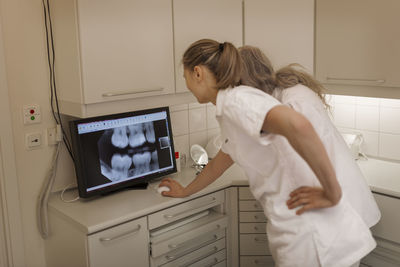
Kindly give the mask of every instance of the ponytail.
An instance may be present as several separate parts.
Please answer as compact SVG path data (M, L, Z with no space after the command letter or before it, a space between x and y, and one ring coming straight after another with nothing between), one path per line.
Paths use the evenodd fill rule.
M266 56L259 48L251 46L244 46L239 48L239 52L243 61L243 72L241 75L241 84L251 86L259 89L271 95L275 88L285 89L300 84L306 86L315 92L327 108L330 108L323 95L324 88L321 83L316 80L310 75L303 70L301 65L297 64L291 64L282 68L275 72L270 61Z
M242 61L238 51L234 45L228 42L220 43L216 41L208 39L201 39L190 45L183 55L182 62L185 69L193 70L195 66L202 65L207 67L213 74L215 76L217 89L223 89L239 85L240 79L240 75L242 71Z
M277 87L284 89L294 86L298 84L301 84L309 88L315 92L321 100L325 106L329 109L331 107L327 103L324 97L323 93L325 89L321 83L315 79L309 74L305 72L303 67L299 64L294 63L280 69L276 73L276 81Z

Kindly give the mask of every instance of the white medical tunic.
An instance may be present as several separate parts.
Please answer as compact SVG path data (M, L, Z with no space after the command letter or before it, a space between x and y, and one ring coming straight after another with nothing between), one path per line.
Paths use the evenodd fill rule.
M296 210L289 210L286 204L291 192L301 186L321 186L318 180L308 165L293 149L283 136L272 134L260 134L261 129L265 118L270 109L281 104L278 100L260 90L245 86L241 86L218 91L216 106L216 117L220 124L223 143L221 150L229 155L245 172L249 180L250 189L255 197L262 205L268 219L267 232L271 252L277 265L281 267L311 267L318 266L347 267L359 260L373 249L376 244L367 226L361 217L349 203L344 193L338 204L333 207L305 212L299 216L295 214Z

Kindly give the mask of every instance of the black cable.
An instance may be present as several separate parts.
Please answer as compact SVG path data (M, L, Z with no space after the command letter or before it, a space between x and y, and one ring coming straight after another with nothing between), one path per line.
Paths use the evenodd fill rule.
M63 141L70 155L73 162L75 162L74 157L72 151L72 147L69 141L66 136L66 133L63 126L60 111L58 100L56 84L55 71L55 53L53 33L51 16L49 0L42 0L44 13L46 36L46 41L48 62L49 68L51 98L50 96L51 105L51 109L53 117L56 123L60 125L63 137ZM55 101L56 108L54 108L54 103Z

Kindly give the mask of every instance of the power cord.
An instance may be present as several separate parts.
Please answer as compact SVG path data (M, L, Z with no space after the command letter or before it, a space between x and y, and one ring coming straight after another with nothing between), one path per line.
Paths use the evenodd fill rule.
M72 185L74 185L74 183L70 183L72 184L67 185L62 191L60 195L60 198L63 202L68 203L74 202L80 199L80 198L78 195L76 198L69 200L65 200L64 197L64 193L68 190L76 188L77 187L71 188L69 187Z

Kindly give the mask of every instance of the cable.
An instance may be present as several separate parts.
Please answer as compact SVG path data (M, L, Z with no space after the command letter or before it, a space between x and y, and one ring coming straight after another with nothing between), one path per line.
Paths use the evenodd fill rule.
M73 189L75 188L69 188L70 186L74 184L75 183L70 183L72 184L67 185L62 191L60 195L60 197L63 202L70 203L78 200L79 199L81 198L78 196L76 198L69 200L65 200L63 196L66 190Z
M54 150L51 167L48 172L44 183L40 193L39 192L37 207L37 220L39 231L42 237L42 238L46 239L49 235L48 211L48 198L51 192L55 179L56 172L59 153L61 148L61 143L58 143L56 149Z
M49 0L42 0L45 23L47 53L49 69L50 81L50 93L51 109L53 117L57 124L61 125L61 129L63 136L63 141L72 159L75 163L74 157L72 151L72 145L68 139L62 122L59 105L57 93L56 81L55 72L55 48L54 43L53 30Z

